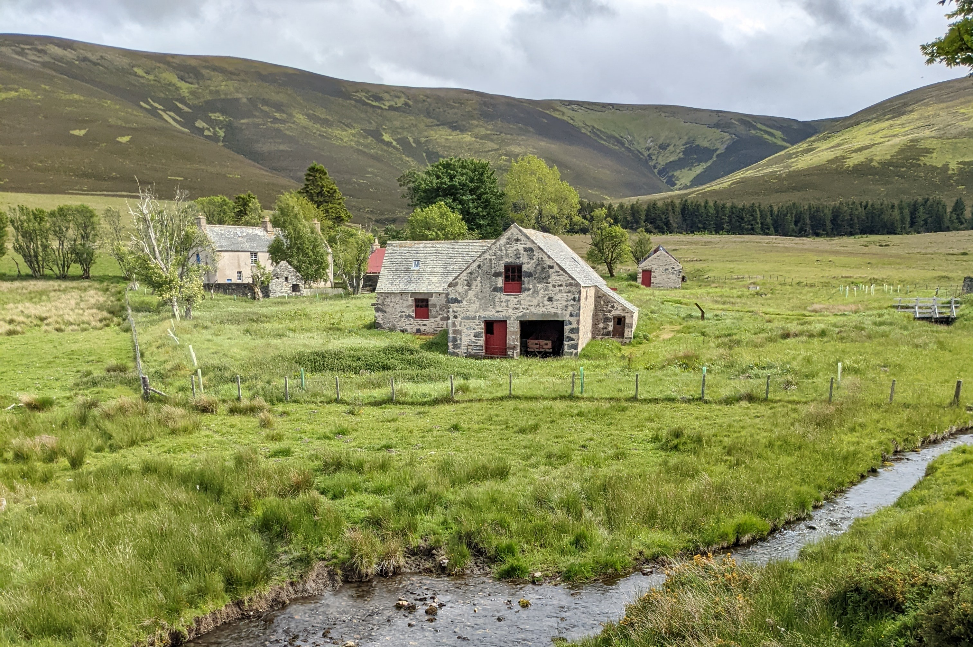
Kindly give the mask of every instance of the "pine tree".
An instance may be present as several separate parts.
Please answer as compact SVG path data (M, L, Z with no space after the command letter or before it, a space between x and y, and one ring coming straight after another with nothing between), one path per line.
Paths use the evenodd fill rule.
M324 220L334 226L346 223L352 218L345 205L345 199L338 187L324 166L314 162L308 168L305 173L304 184L298 192L319 209Z
M951 221L951 228L955 230L970 229L970 222L967 217L967 210L965 202L960 196L954 203L950 211Z

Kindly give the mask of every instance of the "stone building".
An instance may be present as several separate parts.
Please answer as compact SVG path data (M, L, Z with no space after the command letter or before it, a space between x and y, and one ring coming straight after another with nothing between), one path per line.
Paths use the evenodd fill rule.
M518 357L524 355L555 356L577 356L591 339L613 338L625 342L631 341L638 318L638 309L611 290L602 278L557 236L523 228L515 224L484 250L448 283L448 341L450 354L475 357Z
M683 267L663 246L657 246L647 257L638 264L639 283L645 287L663 289L679 289L684 281Z
M205 291L249 297L253 297L252 268L258 263L272 272L271 284L263 289L263 296L276 297L292 294L304 294L305 283L300 275L287 262L276 265L270 260L269 247L275 236L274 230L268 218L264 218L262 226L207 225L205 217L199 216L196 223L208 236L216 253L215 269L205 274L203 278ZM333 283L333 268L329 267L328 279L313 287L330 287ZM198 252L196 262L210 262Z
M375 311L377 328L412 333L433 335L445 329L447 320L447 284L490 245L492 241L465 241L413 241L389 242L386 246L376 289Z

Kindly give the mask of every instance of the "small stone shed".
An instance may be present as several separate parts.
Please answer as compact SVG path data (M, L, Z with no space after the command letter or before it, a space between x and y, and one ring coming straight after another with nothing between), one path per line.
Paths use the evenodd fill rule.
M419 334L434 335L445 329L447 320L447 286L454 277L491 245L492 241L465 240L461 241L413 241L389 242L386 246L376 289L375 311L377 328Z
M638 280L643 287L662 289L680 289L684 280L683 267L673 255L660 245L658 246L644 259L638 264Z
M557 236L523 228L515 224L480 254L448 284L448 341L450 354L470 357L577 356L590 340L612 338L625 342L631 342L638 317L638 309L609 288L603 279Z

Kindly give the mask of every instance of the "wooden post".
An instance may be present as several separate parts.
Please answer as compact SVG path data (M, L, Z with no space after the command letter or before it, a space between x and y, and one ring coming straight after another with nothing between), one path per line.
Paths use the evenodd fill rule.
M957 407L960 403L961 394L963 382L962 380L958 380L956 384L954 397L953 401L953 405Z
M571 396L573 397L575 394L575 389L576 373L572 371L571 382Z
M639 375L637 372L635 375L635 399L638 400L639 398Z
M285 401L289 401L289 380L288 376L284 376L284 381Z
M199 389L200 395L204 395L203 379L202 378L201 368L198 368L197 371L198 380L199 384Z
M390 380L391 398L391 402L395 403L395 392L394 377L391 377Z
M238 374L236 377L236 381L238 394L238 401L242 401L242 395L241 378Z
M706 380L707 368L703 367L702 377L701 392L701 400L705 402L706 392Z
M336 399L336 402L340 401L340 389L339 376L335 374Z
M508 376L508 397L512 397L512 372L510 372Z
M892 381L889 399L889 404L892 404L894 400L895 390L896 384L896 380L893 379Z
M701 321L705 321L705 312L701 306L697 303L695 303L696 306L699 310L701 314Z
M198 367L197 359L193 350L192 345L189 345L189 350L194 366L194 367Z
M195 377L195 373L194 373L192 374L191 375L191 382L193 398L195 399L197 395L196 382Z
M585 388L584 371L583 366L579 367L580 383L580 395L583 396L585 392Z
M833 403L833 393L834 389L835 379L834 377L831 377L830 381L829 394L829 403Z
M150 395L150 391L149 378L145 375L141 375L141 383L143 394L143 399L149 400Z
M450 375L450 390L451 400L455 400L455 396L454 377L453 375Z
M770 375L767 375L766 381L765 400L769 400L769 396L771 377Z

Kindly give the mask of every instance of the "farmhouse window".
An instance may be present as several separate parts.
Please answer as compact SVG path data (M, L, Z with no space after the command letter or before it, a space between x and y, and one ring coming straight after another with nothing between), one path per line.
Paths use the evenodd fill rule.
M196 264L199 265L201 264L201 257L199 253L197 253L196 256Z
M237 271L236 274L236 280L238 281L242 281L243 277L243 275L242 271Z
M257 265L258 263L258 253L254 252L250 252L250 259L251 265Z
M429 320L429 298L417 298L414 300L415 316L415 320Z
M412 268L415 269L419 269L420 267L420 260L413 260L413 264Z
M522 265L504 265L504 279L503 292L506 294L520 294L522 291Z

